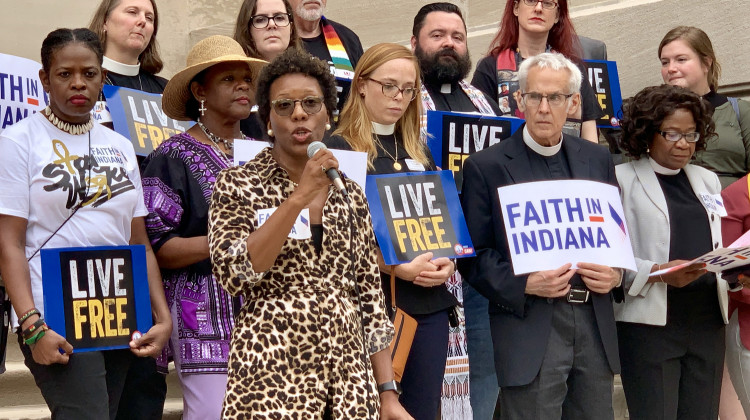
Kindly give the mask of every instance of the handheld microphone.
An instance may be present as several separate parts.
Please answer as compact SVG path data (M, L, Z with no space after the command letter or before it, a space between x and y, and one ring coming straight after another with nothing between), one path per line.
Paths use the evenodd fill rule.
M348 196L348 193L338 171L334 168L329 168L326 172L327 176L333 183L336 187L343 195ZM308 157L311 158L320 150L327 150L327 146L323 143L319 141L314 141L308 145L307 152Z

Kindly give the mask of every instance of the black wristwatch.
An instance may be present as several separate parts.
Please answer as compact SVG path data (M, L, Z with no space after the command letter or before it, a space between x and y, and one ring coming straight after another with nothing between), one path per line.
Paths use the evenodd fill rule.
M399 383L394 380L392 380L378 385L377 389L380 394L387 391L392 391L396 392L397 396L402 394L402 390Z

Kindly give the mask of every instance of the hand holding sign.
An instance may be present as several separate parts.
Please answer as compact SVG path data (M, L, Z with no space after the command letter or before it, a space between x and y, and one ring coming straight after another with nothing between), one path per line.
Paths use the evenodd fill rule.
M159 355L169 339L170 335L170 328L162 322L157 322L145 334L130 341L129 345L132 353L140 357L157 357Z
M61 364L67 364L69 360L69 356L73 351L73 346L63 337L58 334L52 329L48 329L43 337L33 345L31 346L32 354L34 361L42 365Z
M431 261L437 268L433 271L423 271L415 278L414 283L423 287L435 287L444 284L453 274L455 270L453 262L448 257L442 257Z
M701 263L689 264L689 260L674 260L663 264L657 265L653 272L664 270L669 270L662 274L651 277L651 282L663 282L674 287L681 288L689 284L707 272L705 268L707 264ZM672 270L668 269L676 268Z
M568 263L554 270L539 271L532 273L527 277L527 281L525 289L526 294L549 298L561 297L568 293L570 287L569 282L576 271L571 269L572 264Z
M622 272L619 270L608 266L597 264L580 262L582 263L577 263L577 272L581 277L588 289L596 293L604 294L608 293L619 284L622 277Z

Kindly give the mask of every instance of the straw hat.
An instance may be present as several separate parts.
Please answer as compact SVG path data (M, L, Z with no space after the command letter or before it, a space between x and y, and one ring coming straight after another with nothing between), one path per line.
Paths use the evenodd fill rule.
M176 120L187 121L192 119L186 114L186 105L191 96L190 83L195 76L204 70L216 64L227 62L246 62L251 69L253 82L257 81L262 67L268 63L263 60L247 57L239 43L229 37L221 35L214 35L199 42L190 50L186 62L186 68L177 73L168 82L163 93L162 106L165 113L170 117Z

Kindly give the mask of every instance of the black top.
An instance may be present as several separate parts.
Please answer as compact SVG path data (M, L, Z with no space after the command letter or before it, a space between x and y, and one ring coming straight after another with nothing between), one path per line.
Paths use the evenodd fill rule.
M457 300L444 283L439 287L423 287L397 277L396 282L396 299L398 307L408 314L415 315L429 314L445 310L458 304ZM376 140L377 155L373 162L374 168L368 168L368 175L390 174L399 172L415 172L407 165L406 161L409 157L401 142L393 135L379 135L380 146ZM325 144L331 149L353 150L343 137L336 135L323 140ZM390 274L381 273L381 279L386 305L389 311L391 306L390 279ZM429 161L424 170L431 171L436 170L436 166L428 148L424 148ZM398 151L398 160L402 166L400 171L396 170L393 166L394 160L388 153L395 157Z
M527 146L525 146L526 152L529 159L531 172L535 174L535 181L558 180L567 180L573 178L568 157L565 151L565 148L561 148L559 152L551 156L544 156L534 151ZM572 286L585 287L584 283L579 274L575 274L569 282Z
M499 95L498 88L497 65L497 55L489 55L478 62L471 84L493 99L496 105ZM588 81L586 68L579 64L578 66L583 76L580 90L582 106L582 121L596 120L604 115L602 110L596 98L595 92ZM520 61L517 65L521 65Z
M162 94L167 83L167 79L140 70L138 75L132 76L127 76L108 71L105 83L115 86L124 87L143 91L149 93Z
M712 90L702 97L707 100L712 106L714 109L722 105L728 101L727 97L716 92Z
M253 139L260 140L268 140L267 134L267 130L265 129L263 124L260 120L257 112L252 112L247 118L240 121L240 129L243 134Z
M677 175L668 175L656 174L667 203L670 223L670 242L669 257L670 261L678 259L691 260L713 250L710 225L706 211L700 200L695 194L685 173L682 169ZM723 322L719 308L715 274L709 272L682 288L668 287L668 322L686 318Z
M458 83L451 84L451 93L442 93L441 88L442 84L435 84L424 81L427 90L435 105L435 109L439 111L462 112L476 112L478 111L466 93L460 87ZM497 105L496 100L483 92L486 99L496 115L503 115Z
M325 20L332 25L343 45L345 49L354 70L358 62L363 53L363 48L359 38L354 32L345 26L329 19ZM329 63L329 65L333 70L334 66L322 31L317 37L311 38L301 38L303 47L307 51L314 56ZM345 82L338 79L335 81L340 90L337 109L340 113L348 96L350 88L350 82Z

